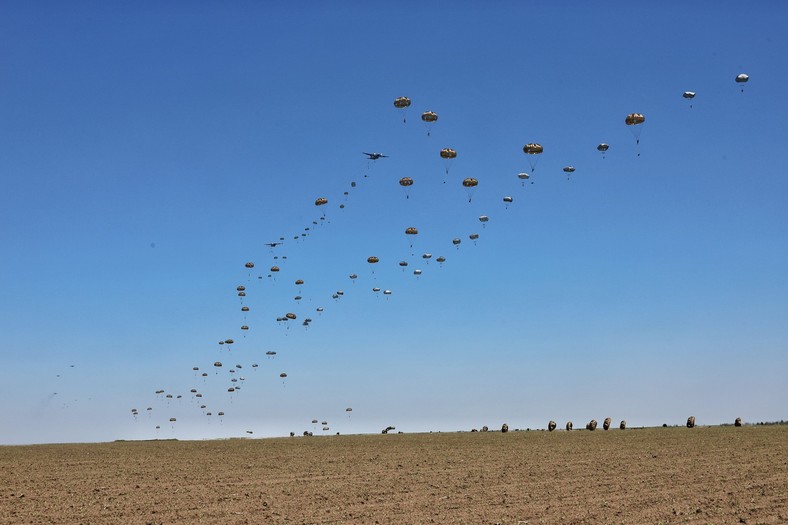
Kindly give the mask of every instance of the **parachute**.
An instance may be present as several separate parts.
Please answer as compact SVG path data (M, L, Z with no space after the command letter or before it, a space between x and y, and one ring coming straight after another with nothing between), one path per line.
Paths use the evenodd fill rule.
M486 223L489 221L489 217L485 215L481 215L479 218L479 220L482 224L483 227L486 227Z
M474 178L465 178L462 182L463 187L465 187L468 195L468 202L470 203L472 200L472 196L475 188L478 184L478 180Z
M285 318L290 320L294 320L297 318L295 313L286 313Z
M684 99L690 100L690 101L695 98L696 94L695 92L689 91L685 91L682 95ZM692 108L692 104L691 101L689 107Z
M254 263L252 262L247 262L246 264L245 262L245 267L249 269L254 268Z
M608 150L610 146L606 143L600 143L597 147L597 149L602 155L603 160L605 158L605 154Z
M570 178L570 175L575 172L575 168L572 166L567 166L563 168L563 173L564 171L567 175L567 180L571 179Z
M510 196L505 196L503 197L503 201L505 204L505 208L508 209L510 203L511 204L513 202L513 198Z
M427 135L430 136L430 125L438 120L438 115L431 111L425 111L421 116L422 121L424 122L427 129Z
M400 187L401 186L402 186L405 192L406 196L406 198L409 198L410 186L412 186L414 183L413 179L409 177L404 177L399 180Z
M749 79L749 75L741 73L743 74L736 75L735 82L741 84L747 83ZM744 92L744 88L742 86L741 90L742 94Z
M328 203L328 199L323 197L322 197L315 199L315 204L316 206L320 206L324 205Z
M399 97L394 100L394 104L395 108L404 110L407 114L407 108L411 106L411 101L408 97ZM403 123L406 123L406 115L403 115Z
M525 181L529 179L530 177L531 176L527 173L523 172L517 175L520 180L522 181L521 184L524 188L525 182Z
M642 125L645 121L645 115L638 113L632 113L627 115L625 119L625 123L629 128L633 135L636 140L636 145L639 145L640 136L642 131ZM638 151L638 157L640 154Z
M528 156L531 169L531 173L533 173L540 157L544 150L540 144L536 143L527 143L523 148L524 153Z
M445 148L440 151L440 157L445 160L445 171L446 175L448 175L452 159L456 158L457 154L456 150L449 148Z

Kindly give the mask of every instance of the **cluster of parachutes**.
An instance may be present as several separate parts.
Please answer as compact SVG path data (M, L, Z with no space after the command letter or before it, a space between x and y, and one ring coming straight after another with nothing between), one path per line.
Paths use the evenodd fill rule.
M245 261L247 283L237 285L234 289L239 301L241 315L238 326L243 341L248 333L260 323L262 334L272 327L265 327L263 319L256 318L254 324L250 318L254 313L245 300L252 289L276 282L278 276L289 263L288 256L278 252L286 250L291 241L287 235L281 235L276 242L265 243L269 247L266 263L262 266L269 269L266 275L254 275L257 264L253 261ZM247 378L239 374L244 365L226 366L220 359L213 362L213 376L196 365L192 367L194 378L205 382L215 379L226 382L224 387L226 395L212 401L222 409L217 410L208 405L207 393L196 387L189 389L190 401L208 418L216 417L221 421L234 395L239 395ZM284 305L270 320L287 330L295 323L300 323L307 330L314 320L302 311L301 304L316 301L309 308L319 316L326 310L319 297L303 297L305 280L299 277L291 281L295 287L292 298L297 308ZM545 149L541 143L527 142L522 148L529 169L516 174L523 186L533 178ZM326 196L317 196L313 204L322 214L291 238L296 244L309 236L313 229L330 221L327 212L330 202ZM632 112L624 116L624 124L631 131L637 151L646 118L645 114ZM437 151L445 166L444 175L448 178L452 166L458 157L458 151L451 147L444 147ZM171 410L170 403L181 403L185 395L168 393L163 388L155 391L155 396ZM426 128L428 138L439 118L437 113L428 110L421 113L421 120ZM229 357L238 335L232 333L233 337L223 337L217 342L222 356ZM394 99L393 104L397 111L403 111L403 123L407 124L407 112L413 103L410 98L402 96ZM467 193L468 202L472 202L473 193L480 181L473 177L463 177L460 182ZM418 226L403 226L404 235L410 240L411 257L415 257L413 240L420 234ZM403 176L397 181L408 199L416 181L412 176ZM394 262L385 261L376 253L365 258L373 276L378 265ZM371 286L372 292L387 297L393 294L391 289L378 286ZM596 148L604 159L610 148L609 143L601 142ZM337 288L329 297L338 303L346 292ZM577 169L569 163L561 170L569 179ZM479 225L484 229L491 220L488 214L478 216ZM288 372L276 371L274 375L285 385L288 378ZM749 79L745 73L735 77L735 82L743 86ZM504 207L509 207L515 200L510 194L502 197ZM696 92L686 91L681 96L692 103L696 96ZM403 270L411 266L406 257L395 263ZM263 355L270 361L278 355L276 350L267 350ZM479 232L470 232L467 238L475 244L480 237ZM452 246L459 249L463 241L459 236L450 240ZM426 252L421 255L421 260L427 264L433 258L432 253ZM352 180L349 189L343 192L345 199L358 184ZM435 260L441 268L448 258L440 254ZM320 422L323 432L330 430L327 417ZM367 154L373 163L386 155L377 154ZM423 273L424 269L416 268L411 273L418 279ZM350 280L355 283L359 276L355 273L348 273ZM173 428L178 418L170 417L167 420ZM249 365L255 372L260 366L256 361ZM132 409L132 415L136 422L139 416L137 409ZM353 409L348 406L345 411L349 419ZM318 419L312 419L313 430L317 429ZM253 276L263 283L253 285ZM146 411L149 417L154 408L148 407ZM345 209L344 203L340 203L337 208Z

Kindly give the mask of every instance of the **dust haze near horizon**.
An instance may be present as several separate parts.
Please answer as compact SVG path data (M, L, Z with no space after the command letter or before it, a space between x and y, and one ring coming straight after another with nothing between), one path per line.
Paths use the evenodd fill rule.
M701 424L784 420L788 396L788 190L783 153L787 128L784 3L642 6L616 2L602 9L585 4L505 3L486 8L466 1L449 10L406 2L395 9L354 2L341 7L242 2L231 5L70 3L38 2L0 6L0 144L0 246L0 318L4 363L0 373L0 444L126 439L264 436L322 430L310 421L329 421L330 433L378 432L389 424L405 431L546 427L548 421L627 420L630 426L682 424L690 414ZM528 182L516 176L532 170L522 146L533 141L545 147ZM638 145L623 119L632 112L646 115ZM427 109L440 115L429 131L419 117ZM406 113L392 106L400 95L413 100ZM458 151L449 166L438 155L443 147ZM470 194L459 182L467 177L479 180ZM362 152L383 152L387 157L368 162ZM404 176L415 180L407 192L397 182ZM294 322L276 321L288 311L298 315ZM248 288L242 304L235 291L240 284ZM740 72L751 76L745 85L733 81ZM595 147L611 144L604 158Z

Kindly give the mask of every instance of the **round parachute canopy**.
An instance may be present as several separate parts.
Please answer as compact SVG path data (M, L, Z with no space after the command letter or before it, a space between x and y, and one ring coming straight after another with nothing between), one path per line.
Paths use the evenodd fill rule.
M266 355L268 355L273 356L271 355L276 355L276 351L268 351L267 350Z
M234 340L232 339L228 339L224 341L225 343L229 345L229 344L233 344L234 342Z
M605 152L609 149L609 145L606 143L601 143L597 146L597 150L601 152Z
M285 316L287 319L294 320L297 318L295 313L287 313Z
M201 375L204 377L207 377L208 375L208 373L207 372L203 372Z
M426 111L421 115L421 119L426 122L434 122L438 120L438 115L435 113L431 111Z
M254 363L251 365L253 368L257 368L259 365L256 363Z
M399 266L404 267L408 266L408 262L406 261L401 261L397 264L399 264Z
M373 287L372 290L372 291L376 293L381 291L381 288L377 287Z
M344 410L347 412L352 412L353 409L349 407Z
M388 289L387 289L383 291L384 295L391 295L392 293L392 291Z
M245 306L241 308L241 311L246 312L250 311L249 310L249 307Z
M746 74L740 74L736 76L735 81L738 83L744 83L748 82L749 78L750 77Z
M299 279L295 281L295 284L298 285L303 285L304 283L305 282L301 279Z
M408 187L413 185L414 182L412 178L408 177L404 177L399 180L399 184L404 187Z
M483 215L479 217L479 221L483 223L485 223L489 221L489 217L485 215Z
M432 256L432 254L430 253L424 253L422 256L423 259L430 259Z
M522 180L526 180L530 178L530 175L527 173L519 173L518 176L518 178Z
M353 280L354 280L358 278L357 274L352 274L348 277Z
M572 166L567 166L563 168L563 171L566 173L573 173L575 170L576 169Z
M254 267L254 263L252 262L247 262L246 264L245 262L245 267L250 269Z
M543 153L543 148L540 144L536 143L527 143L523 148L524 153L531 155L535 154L539 154Z
M470 234L469 237L472 240L477 240L479 238L479 234L473 233L474 234Z
M625 119L625 125L637 125L641 124L645 122L645 116L642 114L636 113L632 113L627 115Z
M397 108L406 108L410 106L411 104L411 100L407 97L402 96L404 97L399 97L394 100L394 106Z
M503 202L507 203L511 203L513 202L513 198L510 196L507 196L503 197Z
M417 228L413 227L408 227L407 229L406 227L405 234L408 235L416 235L419 233L418 232Z
M318 312L322 312L324 311L323 307L319 307L315 310Z
M344 295L344 292L342 290L338 290L336 293L337 295L342 296Z
M218 361L214 363L214 366L217 367L222 367L222 363Z
M174 418L170 418L169 421L172 422L176 422L177 420L177 419L173 417Z
M467 178L462 181L462 185L467 188L469 188L476 187L478 184L478 180L474 178Z
M324 205L328 203L328 199L323 197L322 197L315 199L315 205L318 206Z
M327 431L331 429L327 426L325 426L321 429L324 431Z
M239 291L237 295L240 297L245 297L246 295L247 294L243 291Z
M249 330L249 327L246 325L242 325L241 328L241 330Z
M321 425L327 425L328 423L327 421L323 421L322 420Z
M231 393L235 391L235 388L234 387L230 387L226 390Z
M313 424L317 424L318 422L318 420L314 419L310 422Z
M299 301L302 299L302 296L298 295L294 297L294 300Z
M456 158L457 154L456 150L449 148L445 148L440 151L440 156L445 159L451 159Z
M416 269L418 270L414 270L414 275L418 276L422 274L423 273L422 270Z
M191 389L190 392L193 393L197 393L197 390L195 389Z
M461 244L461 239L457 238L454 238L452 241L452 242L454 245L458 245Z
M280 270L278 266L272 266L270 269L271 272L279 272Z
M199 369L199 367L196 367L196 366L191 369L194 371L198 371Z
M367 258L367 262L371 264L374 264L379 262L379 258L375 256L371 256Z
M245 291L245 286L243 286L241 285L236 288L237 291Z
M682 96L686 99L693 99L696 95L696 93L694 92L689 91L685 91Z
M446 261L446 258L442 256L439 256L436 260L437 262L442 263Z
M219 341L218 343L219 345L223 345L225 344L224 341Z
M285 373L280 373L280 378L286 378L287 376L287 374Z
M216 415L220 416L220 417L225 415L225 413L221 411Z

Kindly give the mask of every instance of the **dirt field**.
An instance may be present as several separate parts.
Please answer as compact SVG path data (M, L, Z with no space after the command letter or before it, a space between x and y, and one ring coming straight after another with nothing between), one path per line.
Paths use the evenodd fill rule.
M607 431L411 434L185 442L126 442L95 444L0 447L0 524L25 524L315 523L568 524L652 524L667 523L728 524L788 524L788 427L757 427L661 428L641 430Z

